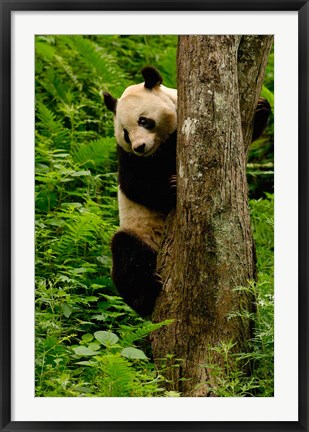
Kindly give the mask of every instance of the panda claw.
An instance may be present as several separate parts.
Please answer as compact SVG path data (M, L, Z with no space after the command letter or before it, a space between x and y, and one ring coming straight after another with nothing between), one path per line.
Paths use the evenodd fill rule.
M155 276L156 280L161 283L163 283L163 280L161 275L157 272L156 271Z
M177 185L177 175L175 174L176 175L172 175L169 180L170 185L173 189L175 187L176 189Z

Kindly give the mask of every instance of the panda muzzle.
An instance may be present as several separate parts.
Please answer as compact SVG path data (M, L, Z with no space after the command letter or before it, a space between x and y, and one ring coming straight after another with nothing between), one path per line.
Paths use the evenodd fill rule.
M132 147L132 148L134 152L135 153L141 155L145 153L146 151L146 145L147 144L143 143L135 147Z

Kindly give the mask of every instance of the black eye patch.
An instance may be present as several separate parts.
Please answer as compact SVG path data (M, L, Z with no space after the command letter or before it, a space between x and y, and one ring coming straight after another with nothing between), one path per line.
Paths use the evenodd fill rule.
M152 119L144 117L140 117L138 121L138 125L143 127L149 130L154 128L155 126L155 121Z
M130 137L129 139L129 134L127 130L128 129L123 129L124 134L124 138L126 142L126 143L131 144Z

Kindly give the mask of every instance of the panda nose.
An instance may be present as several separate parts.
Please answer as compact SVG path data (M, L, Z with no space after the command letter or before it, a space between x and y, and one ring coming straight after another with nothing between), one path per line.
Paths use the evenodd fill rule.
M139 147L134 148L134 152L140 154L144 153L146 146L146 144L144 143L138 146Z

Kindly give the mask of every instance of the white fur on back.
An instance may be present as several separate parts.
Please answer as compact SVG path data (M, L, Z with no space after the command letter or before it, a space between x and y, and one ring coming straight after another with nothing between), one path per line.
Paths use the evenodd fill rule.
M118 193L118 202L119 208L120 228L121 230L130 231L134 233L147 244L156 251L158 251L164 229L165 221L165 217L160 213L149 209L128 199L119 186Z

